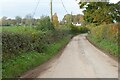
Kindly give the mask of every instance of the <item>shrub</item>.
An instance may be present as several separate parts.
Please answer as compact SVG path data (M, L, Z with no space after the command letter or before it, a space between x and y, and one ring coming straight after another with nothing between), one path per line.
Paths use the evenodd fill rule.
M102 25L91 28L91 35L92 35L97 38L100 39L106 39L116 43L118 42L118 24L108 24L110 25L106 24L104 25Z
M79 28L79 32L82 33L86 33L90 30L86 27L84 27L80 26Z
M86 33L90 30L86 27L80 26L75 26L71 24L70 28L71 26L71 31L74 33Z
M116 56L119 56L118 52L119 54L118 49L119 51L119 43L118 45L119 41L118 38L119 40L118 36L119 37L118 31L119 27L119 23L116 24L106 24L97 26L90 29L91 33L90 33L88 38L94 43L96 44L94 45L97 45L102 49L110 53L111 53Z
M27 34L23 33L25 34L20 33L16 33L3 31L2 36L2 43L3 57L3 61L5 57L11 57L19 54L24 52L31 51L35 51L33 50L40 52L44 44L43 42L44 40L43 41L44 38L43 33L28 34L26 33Z
M49 30L53 30L54 29L53 25L50 21L50 20L49 16L42 16L39 20L37 24L37 25L36 29L39 30L45 31Z
M14 32L3 30L2 35L2 46L3 56L3 60L5 60L13 57L16 56L20 55L22 53L30 52L35 51L39 53L43 52L43 49L47 46L49 45L47 44L51 44L61 39L65 36L67 36L65 32L61 30L60 32L60 30L56 30L42 31L42 32L38 30L35 30L35 32L33 28L33 32L31 29L30 33L27 29L26 31L22 33L21 31L17 32Z
M34 67L38 66L51 58L58 53L59 50L65 46L70 39L70 36L67 36L58 41L53 44L51 44L43 49L44 50L42 54L41 52L41 54L36 52L36 51L24 53L19 56L17 56L3 63L2 70L2 75L3 79L6 78L10 78L22 76L20 75L27 71L34 68Z

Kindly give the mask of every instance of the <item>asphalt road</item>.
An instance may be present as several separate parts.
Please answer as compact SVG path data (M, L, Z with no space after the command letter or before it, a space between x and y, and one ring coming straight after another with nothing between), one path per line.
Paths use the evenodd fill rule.
M107 55L95 47L86 39L84 34L76 36L71 40L62 53L60 57L59 57L49 64L49 68L43 71L40 74L39 73L37 78L118 78L118 62Z

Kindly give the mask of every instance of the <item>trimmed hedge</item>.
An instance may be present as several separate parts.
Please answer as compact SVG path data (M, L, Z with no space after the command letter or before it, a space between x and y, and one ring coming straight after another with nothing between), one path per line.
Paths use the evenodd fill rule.
M41 53L45 46L47 46L47 45L55 42L59 40L64 37L66 33L64 33L61 31L50 30L48 31L43 31L45 32L38 31L29 33L27 32L20 33L22 32L17 32L3 31L2 34L2 45L3 59L3 63L4 61L5 60L21 54L26 52L30 52L35 51Z
M70 34L69 36L67 36L63 38L58 41L57 41L53 44L48 45L43 49L43 53L39 53L35 51L34 52L30 52L24 53L19 56L17 56L3 63L2 70L2 75L3 79L8 78L13 78L21 76L23 73L31 69L33 69L37 66L38 66L51 58L58 53L59 49L60 51L61 49L62 48L68 43L71 38Z

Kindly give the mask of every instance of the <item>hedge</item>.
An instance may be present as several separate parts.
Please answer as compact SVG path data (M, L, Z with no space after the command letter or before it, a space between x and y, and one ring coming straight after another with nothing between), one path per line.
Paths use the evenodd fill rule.
M120 23L115 23L117 24L107 24L91 27L89 25L90 33L88 36L89 40L93 41L91 42L93 43L99 47L100 48L107 52L112 54L113 55L118 57L119 56L119 52L118 51L120 47L119 48L120 44L118 44L119 42L119 36L120 34L118 33L120 25Z
M45 46L47 46L47 45L55 42L64 37L66 33L64 33L61 31L50 30L48 31L41 32L39 31L30 33L26 32L20 33L22 32L17 32L3 31L2 34L2 44L3 60L4 63L4 60L8 59L21 54L26 52L30 52L35 51L41 53Z

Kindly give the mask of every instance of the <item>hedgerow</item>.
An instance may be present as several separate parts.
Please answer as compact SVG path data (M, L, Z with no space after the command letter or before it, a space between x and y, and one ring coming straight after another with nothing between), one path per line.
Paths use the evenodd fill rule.
M31 69L41 64L49 59L57 53L62 47L66 45L66 43L70 40L71 36L67 30L63 29L54 29L54 27L52 23L50 22L50 18L48 17L41 17L41 18L37 24L36 26L32 27L25 26L13 27L4 27L2 31L1 33L0 31L0 35L2 35L2 63L2 74L3 78L13 77L17 77L19 76L26 71Z
M95 36L97 38L102 39L106 39L116 43L118 42L118 30L119 24L110 24L108 25L107 23L106 25L102 25L94 27L91 29L91 35Z
M92 41L95 45L99 46L99 48L103 49L103 50L116 56L119 56L119 52L118 52L120 44L119 46L118 42L119 44L119 36L120 34L118 33L120 25L120 23L115 23L117 24L108 24L100 25L95 27L94 25L94 27L90 27L88 26L90 30L90 34L88 35L88 39Z
M45 46L47 46L47 45L55 42L59 40L65 36L65 35L66 34L61 31L57 31L53 30L45 31L42 32L38 30L39 31L29 33L27 32L22 32L24 33L19 32L15 32L5 31L5 29L2 33L2 49L3 57L3 61L5 60L21 54L22 53L35 51L41 53Z

